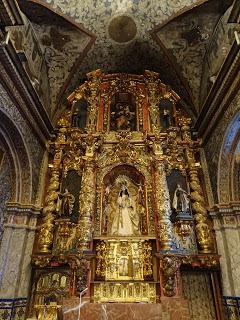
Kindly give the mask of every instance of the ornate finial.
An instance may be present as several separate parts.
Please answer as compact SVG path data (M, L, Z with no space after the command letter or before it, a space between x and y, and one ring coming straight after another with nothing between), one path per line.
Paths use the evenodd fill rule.
M67 110L59 119L57 123L57 127L62 128L66 128L71 126L71 110Z

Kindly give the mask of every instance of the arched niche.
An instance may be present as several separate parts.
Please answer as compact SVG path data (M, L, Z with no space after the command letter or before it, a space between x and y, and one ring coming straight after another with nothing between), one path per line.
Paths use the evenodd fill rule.
M128 165L120 165L113 168L103 179L102 194L102 218L101 225L102 235L125 237L126 236L139 236L147 234L147 214L146 197L145 178L135 167Z
M68 271L62 270L57 270L54 272L49 272L37 270L32 289L32 298L31 305L40 304L48 304L54 302L61 301L62 298L67 296L69 292L70 284L69 274Z
M62 178L61 187L60 189L61 193L64 193L66 189L73 195L75 200L74 201L71 217L71 221L75 223L77 223L79 216L79 198L81 185L82 175L80 174L75 170L69 170L66 175L67 176Z
M12 199L12 195L15 194L16 185L15 184L16 180L16 176L14 170L14 162L10 151L1 132L0 133L0 182L1 180L0 189L0 195L1 193L0 202L0 244L1 242L4 229L4 223L6 219L6 202Z
M87 101L83 98L79 99L81 100L77 100L73 103L72 108L72 127L76 127L81 129L84 130L87 124L88 105Z
M240 201L240 137L238 137L238 141L234 154L233 158L232 175L232 186L233 200L236 201Z
M136 100L133 94L129 92L117 92L111 97L109 117L109 123L108 127L110 131L133 131L137 130L138 124L137 109L136 104Z
M239 201L239 197L238 188L236 190L236 185L239 180L239 157L240 125L240 112L238 112L232 119L226 131L225 135L221 149L220 154L218 166L218 195L219 203L228 203L231 201Z
M166 129L172 126L175 126L175 106L173 101L169 99L165 98L161 98L159 102L159 106L160 122L162 128L165 129Z
M171 171L171 172L167 177L167 183L169 191L171 204L172 206L175 191L177 187L177 185L180 185L184 190L188 191L188 188L186 178L179 170L175 170L175 169Z
M12 195L10 200L8 201L30 204L32 199L32 185L33 181L32 172L32 167L28 150L25 142L22 136L20 131L6 113L1 110L0 113L1 122L0 125L0 138L3 144L11 162L12 176Z

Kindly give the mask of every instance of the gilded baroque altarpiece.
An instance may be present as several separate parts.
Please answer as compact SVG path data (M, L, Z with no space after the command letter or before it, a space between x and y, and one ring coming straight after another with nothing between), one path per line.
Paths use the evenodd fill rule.
M157 73L145 71L144 75L114 74L107 75L98 70L87 74L87 81L74 91L68 98L67 112L58 120L55 136L49 143L49 177L45 200L32 259L34 270L31 308L53 301L60 303L62 298L76 295L86 289L90 302L139 302L154 303L160 301L161 295L170 297L181 294L181 279L180 266L185 265L208 268L217 267L219 258L216 254L212 226L206 207L204 179L199 158L200 141L193 136L191 130L191 119L178 105L179 97L172 89L162 83Z

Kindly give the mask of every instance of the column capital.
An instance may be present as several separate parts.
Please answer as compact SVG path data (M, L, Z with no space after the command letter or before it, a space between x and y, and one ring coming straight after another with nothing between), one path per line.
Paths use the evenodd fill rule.
M216 230L220 228L236 228L240 226L240 202L232 202L228 203L216 204L209 209L210 214L213 219L214 223L214 229Z
M40 214L41 210L41 208L31 204L23 204L15 202L7 202L6 205L7 216L6 217L6 221L4 225L5 228L8 227L24 229L35 230L36 228L37 218Z

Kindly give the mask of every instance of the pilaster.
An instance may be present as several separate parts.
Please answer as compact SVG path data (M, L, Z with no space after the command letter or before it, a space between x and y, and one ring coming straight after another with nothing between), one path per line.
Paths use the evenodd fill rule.
M7 220L4 226L4 230L2 242L0 250L0 298L10 298L27 297L28 293L28 289L31 272L30 267L31 254L34 240L37 218L40 212L40 208L37 208L31 205L25 205L18 203L7 203Z
M240 296L240 257L239 253L240 235L240 202L232 202L228 204L218 204L210 209L210 213L213 219L216 237L218 252L221 256L220 261L222 273L223 291L224 296Z

